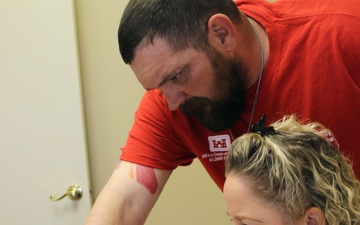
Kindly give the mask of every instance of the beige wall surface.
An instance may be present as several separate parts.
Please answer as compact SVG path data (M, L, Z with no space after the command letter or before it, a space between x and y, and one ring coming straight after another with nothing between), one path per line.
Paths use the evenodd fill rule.
M84 98L85 116L86 122L91 175L94 199L96 198L110 176L118 160L120 153L120 147L124 145L129 130L133 121L133 115L144 91L128 66L123 63L118 50L117 39L117 30L121 15L127 2L126 0L109 0L105 1L95 0L75 0L80 59ZM175 170L167 184L155 207L148 218L146 225L160 225L164 224L179 225L189 224L204 225L210 225L231 224L226 212L221 192L209 177L196 159L193 165Z

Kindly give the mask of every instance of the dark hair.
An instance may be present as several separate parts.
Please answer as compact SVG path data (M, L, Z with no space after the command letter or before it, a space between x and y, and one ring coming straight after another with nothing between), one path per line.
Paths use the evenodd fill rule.
M144 40L145 44L152 43L155 37L160 37L165 39L175 51L179 51L188 47L192 47L199 50L207 50L209 47L207 39L207 23L210 17L217 13L222 13L229 17L233 23L237 23L241 21L240 13L236 6L232 0L130 0L122 16L118 32L118 42L121 55L125 63L129 64L133 60L136 47Z

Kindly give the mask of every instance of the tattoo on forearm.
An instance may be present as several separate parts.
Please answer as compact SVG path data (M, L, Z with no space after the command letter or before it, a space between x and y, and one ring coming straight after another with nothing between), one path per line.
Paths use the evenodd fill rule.
M130 178L134 180L135 180L135 176L136 177L136 181L145 187L151 194L155 194L156 191L158 186L157 179L156 177L154 168L152 168L140 165L136 165L136 166L134 169L134 164L131 164L129 175ZM136 172L136 176L135 175Z
M130 164L130 166L129 177L133 180L135 180L146 188L151 194L155 194L158 187L158 184L157 179L155 173L155 169L150 167L142 166L143 165ZM121 161L116 165L116 169L119 169L121 162Z
M155 171L154 168L152 168L140 165L137 165L136 170L136 175L137 181L149 190L151 194L155 194L156 191L158 186L157 179L155 175Z

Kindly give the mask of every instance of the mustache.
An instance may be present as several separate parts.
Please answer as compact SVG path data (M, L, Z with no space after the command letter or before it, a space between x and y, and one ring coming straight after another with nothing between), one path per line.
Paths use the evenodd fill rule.
M184 102L184 103L180 105L180 111L187 115L189 115L193 116L197 118L201 118L204 113L205 115L205 112L209 112L212 104L213 104L213 101L208 98L202 97L192 97Z
M199 97L192 97L180 106L180 111L186 115L194 117L199 120L200 124L201 124L208 129L214 132L219 132L223 130L228 129L232 124L239 116L239 112L243 111L243 104L239 104L238 101L215 101L207 98Z

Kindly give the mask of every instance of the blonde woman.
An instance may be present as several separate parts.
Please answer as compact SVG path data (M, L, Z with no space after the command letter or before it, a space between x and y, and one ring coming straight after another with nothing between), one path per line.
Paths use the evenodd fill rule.
M287 116L269 127L265 127L264 119L256 125L252 133L248 133L236 139L233 143L226 162L226 181L224 187L224 194L228 213L236 225L268 225L349 225L360 224L360 183L356 178L347 158L342 155L335 146L336 141L332 136L330 131L324 128L321 124L315 123L302 124L293 116Z

